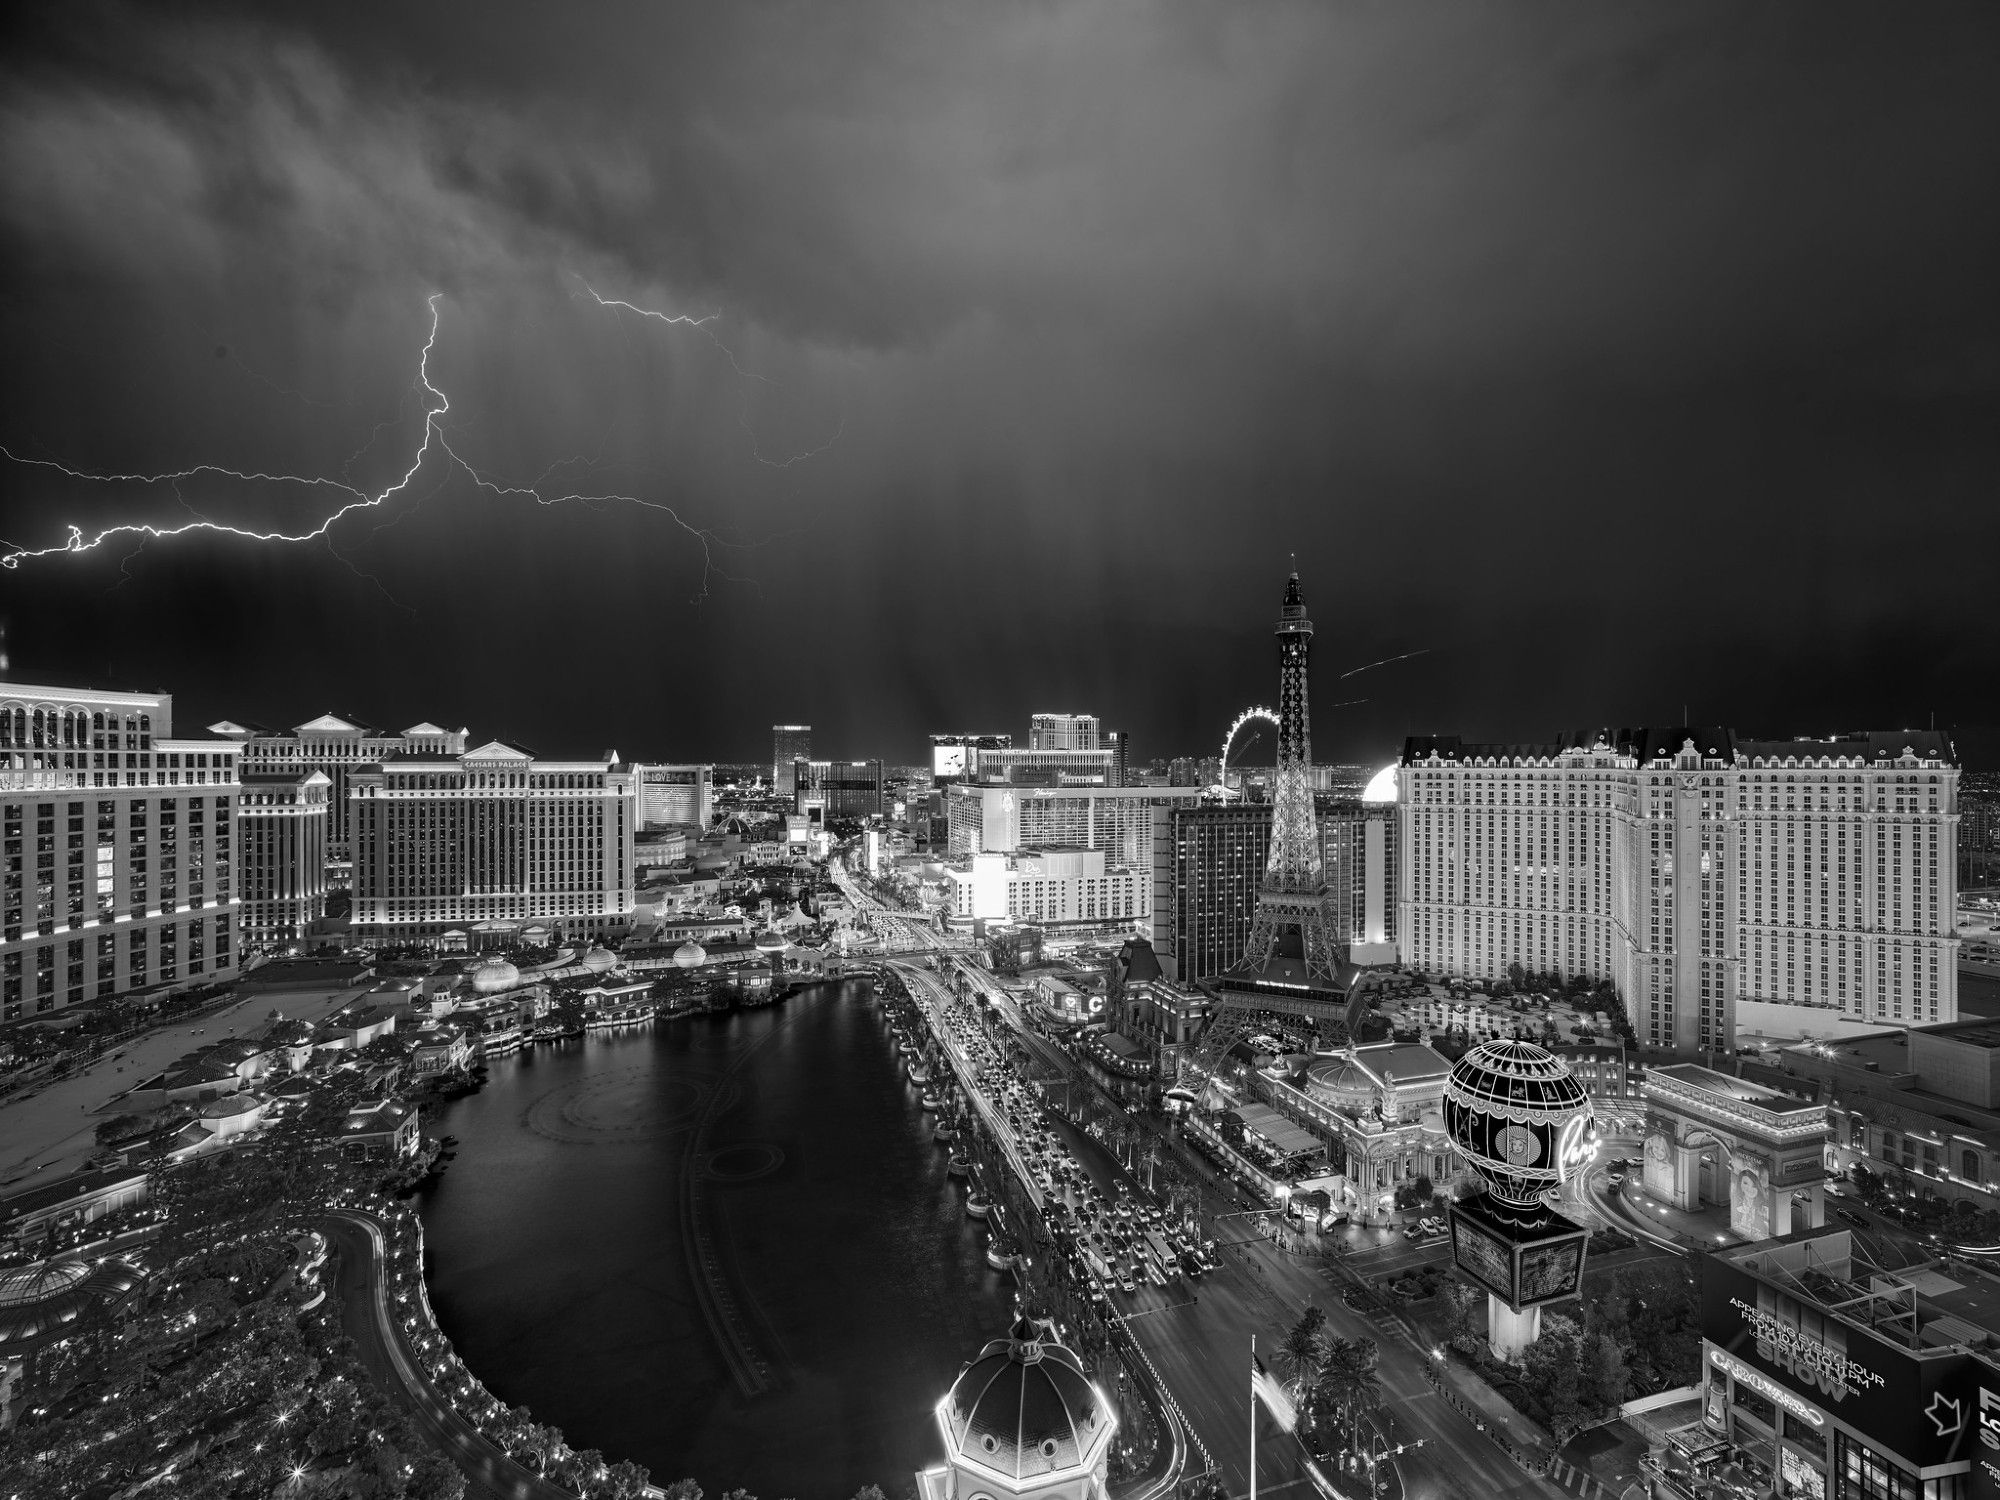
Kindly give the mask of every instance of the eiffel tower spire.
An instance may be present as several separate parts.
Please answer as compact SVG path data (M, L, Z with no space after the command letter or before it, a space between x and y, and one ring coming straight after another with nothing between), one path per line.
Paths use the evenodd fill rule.
M1273 818L1269 853L1241 969L1260 970L1280 955L1301 960L1308 979L1334 981L1337 969L1332 902L1325 878L1312 789L1308 676L1313 626L1307 612L1296 570L1290 576L1275 633L1278 643L1280 673L1278 757L1273 782Z

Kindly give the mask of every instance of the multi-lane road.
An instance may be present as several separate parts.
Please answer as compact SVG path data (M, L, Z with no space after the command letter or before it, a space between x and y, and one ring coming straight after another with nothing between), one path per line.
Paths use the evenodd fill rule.
M1223 1264L1195 1283L1182 1278L1113 1296L1114 1311L1163 1380L1232 1495L1249 1493L1253 1421L1258 1495L1299 1496L1325 1492L1302 1447L1266 1403L1252 1401L1251 1336L1268 1352L1311 1303L1323 1309L1335 1336L1375 1338L1384 1407L1379 1425L1387 1443L1407 1446L1389 1465L1387 1492L1419 1500L1447 1496L1546 1497L1560 1491L1519 1467L1502 1444L1505 1413L1468 1418L1434 1393L1432 1353L1393 1311L1355 1312L1342 1302L1341 1290L1408 1267L1440 1260L1445 1251L1378 1230L1355 1231L1340 1260L1296 1256L1273 1244L1218 1186L1215 1201L1225 1216L1212 1221ZM987 997L1022 1045L1052 1067L1076 1066L1026 1023L1012 995L976 966L950 958L945 964ZM1103 1192L1131 1181L1098 1141L1056 1118L1055 1129ZM1524 1450L1534 1441L1524 1423L1510 1439ZM940 995L945 987L936 976L922 974L923 986Z
M455 1410L440 1400L415 1365L394 1325L383 1280L386 1261L380 1232L372 1220L360 1215L334 1214L323 1225L338 1258L344 1330L354 1341L359 1359L386 1391L397 1394L438 1451L457 1465L467 1478L467 1494L474 1500L574 1500L574 1496L517 1465Z

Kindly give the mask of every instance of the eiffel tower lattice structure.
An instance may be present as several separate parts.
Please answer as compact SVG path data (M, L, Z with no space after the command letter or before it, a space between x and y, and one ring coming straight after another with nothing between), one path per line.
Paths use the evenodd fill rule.
M1354 972L1339 956L1334 898L1326 882L1312 791L1308 671L1313 625L1307 615L1297 572L1292 572L1276 628L1280 659L1279 744L1272 786L1272 831L1265 871L1259 885L1251 930L1241 959L1207 989L1211 1000L1209 1024L1182 1061L1179 1083L1204 1089L1235 1043L1276 1022L1295 1032L1303 1020L1315 1031L1332 1021L1356 1022L1350 992Z

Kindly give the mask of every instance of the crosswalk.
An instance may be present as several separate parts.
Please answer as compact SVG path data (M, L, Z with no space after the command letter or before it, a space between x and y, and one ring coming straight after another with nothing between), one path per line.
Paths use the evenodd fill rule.
M1582 1500L1617 1500L1617 1493L1603 1484L1593 1475L1558 1457L1551 1461L1545 1477L1552 1483Z

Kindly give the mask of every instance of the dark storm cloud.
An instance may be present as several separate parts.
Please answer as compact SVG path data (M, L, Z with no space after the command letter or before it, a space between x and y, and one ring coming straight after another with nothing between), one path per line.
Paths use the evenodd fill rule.
M927 728L1006 729L1060 698L1136 728L1145 754L1199 747L1270 684L1264 626L1288 552L1301 554L1331 667L1427 645L1437 654L1363 679L1370 704L1322 719L1322 745L1374 752L1408 730L1530 731L1679 710L1780 728L1991 712L1976 666L1992 632L1956 546L1989 504L1996 472L1996 24L1985 10L1809 7L795 6L541 8L485 6L47 10L15 22L0 114L14 415L0 441L95 466L171 467L201 455L333 472L373 437L356 471L381 484L415 441L408 385L426 292L448 294L438 360L475 461L518 474L580 452L611 461L610 480L761 545L699 609L700 551L656 515L492 508L459 482L336 558L180 542L132 565L63 560L8 577L18 628L56 673L161 677L214 712L296 718L328 696L382 716L452 714L531 738L564 739L585 708L627 752L751 752L770 718L812 718L826 748L909 756ZM67 517L157 514L161 497L30 485L5 474L9 539L47 542ZM596 310L581 284L651 307L722 314L707 339ZM187 589L238 594L238 624L205 623L214 665L173 631ZM268 514L297 495L201 494L203 513ZM302 646L324 648L298 687L276 681ZM89 617L81 636L35 626L60 611Z

